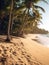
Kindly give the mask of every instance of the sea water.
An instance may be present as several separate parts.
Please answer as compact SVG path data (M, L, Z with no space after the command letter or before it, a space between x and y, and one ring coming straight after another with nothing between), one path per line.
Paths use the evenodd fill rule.
M40 43L41 44L47 47L49 47L49 34L40 34L39 36L38 34L38 39L37 39Z

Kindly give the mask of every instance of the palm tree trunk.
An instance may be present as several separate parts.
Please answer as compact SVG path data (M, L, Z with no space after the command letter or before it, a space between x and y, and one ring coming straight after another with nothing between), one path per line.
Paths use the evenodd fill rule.
M12 31L13 25L13 17L14 15L12 13L12 18L10 30L11 35L12 35Z
M9 18L8 29L7 33L7 37L6 41L10 42L11 39L10 32L12 20L13 16L12 18L13 10L13 0L11 0L10 12Z

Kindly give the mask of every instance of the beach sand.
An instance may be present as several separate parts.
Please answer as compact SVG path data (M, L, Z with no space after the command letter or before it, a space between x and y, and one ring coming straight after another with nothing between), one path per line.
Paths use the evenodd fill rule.
M2 38L0 41L0 65L49 65L49 48L41 44L37 41L34 39L38 39L38 35L36 34L28 34L30 35L25 35L25 38L17 37L13 37L13 38L10 43L9 43L2 41ZM4 36L0 36L0 37L5 38L5 36L3 37Z

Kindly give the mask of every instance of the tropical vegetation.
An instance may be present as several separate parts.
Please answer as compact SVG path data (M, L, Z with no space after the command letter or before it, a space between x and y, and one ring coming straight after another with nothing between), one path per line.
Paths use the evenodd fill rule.
M44 1L46 3L48 2L44 0L7 0L5 1L5 0L2 0L0 1L0 13L1 15L0 15L0 23L2 23L0 25L1 30L3 26L3 30L5 31L6 34L7 34L7 38L6 41L10 41L11 40L11 35L16 33L17 36L23 36L23 33L25 33L26 31L30 32L31 31L33 30L34 32L35 28L37 28L38 23L41 22L42 16L39 9L41 9L42 11L45 12L45 10L41 6L36 5L36 3L38 3L39 1ZM40 8L38 9L38 8ZM2 25L1 25L2 24ZM5 24L5 25L4 25Z

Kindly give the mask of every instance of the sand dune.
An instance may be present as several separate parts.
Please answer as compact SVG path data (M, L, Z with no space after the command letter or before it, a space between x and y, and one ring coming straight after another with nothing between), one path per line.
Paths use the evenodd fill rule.
M40 43L31 39L33 39L37 38L38 35L32 35L34 36L30 35L26 35L25 38L22 38L18 37L20 38L16 37L14 38L13 36L13 41L12 39L11 43L8 43L0 40L0 65L49 65L49 48L46 47L40 44L38 44ZM2 38L6 38L4 37L6 36L2 37ZM0 35L0 37L1 37L1 36Z

